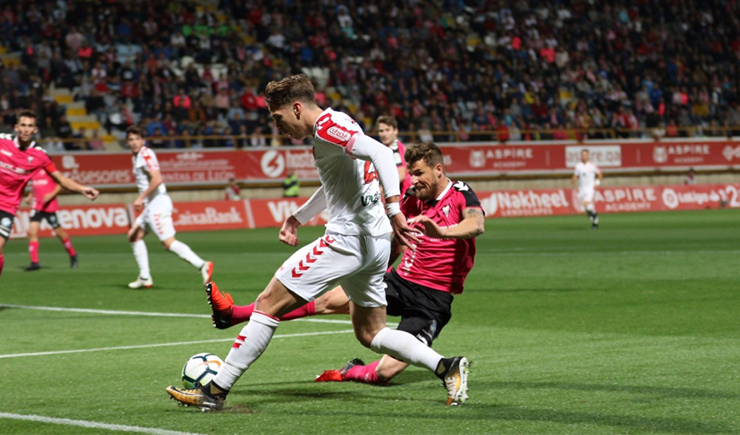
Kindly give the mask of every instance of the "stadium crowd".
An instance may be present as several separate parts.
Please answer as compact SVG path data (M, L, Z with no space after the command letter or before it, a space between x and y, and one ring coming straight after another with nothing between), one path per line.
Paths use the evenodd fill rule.
M66 139L85 134L72 129L64 110L50 95L50 86L70 89L112 134L140 122L150 136L180 136L179 141L153 140L153 146L213 146L224 143L187 138L191 136L236 135L227 145L242 146L265 144L264 134L274 133L261 93L268 81L303 71L316 82L319 104L348 112L365 127L381 113L396 116L401 132L410 132L424 140L451 141L479 139L526 140L574 138L574 127L588 137L604 137L606 128L622 135L661 135L717 135L740 132L740 2L716 0L644 0L458 1L378 0L373 2L228 0L210 1L28 1L22 2L0 1L0 37L8 51L21 53L19 66L7 62L0 71L0 108L5 126L12 125L14 108L27 107L39 113L41 136ZM480 131L497 132L481 136Z

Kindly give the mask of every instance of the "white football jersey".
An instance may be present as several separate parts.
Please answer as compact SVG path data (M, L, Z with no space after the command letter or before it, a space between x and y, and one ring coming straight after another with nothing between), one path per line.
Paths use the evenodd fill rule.
M372 162L354 158L352 154L352 135L364 133L356 122L346 114L327 108L319 117L314 126L314 135L315 139L313 148L316 167L326 195L326 207L329 217L326 227L328 231L346 235L365 235L378 236L390 233L392 229L381 200L378 176Z
M593 190L595 186L595 182L597 175L600 171L598 167L590 161L584 164L583 162L578 162L575 167L575 174L579 179L579 189L583 191L589 190Z
M152 150L145 146L136 154L132 158L133 170L138 190L140 194L146 190L149 186L151 178L151 171L156 170L160 170L159 164L156 155ZM163 182L153 191L145 201L145 203L159 195L163 195L166 194L166 188Z

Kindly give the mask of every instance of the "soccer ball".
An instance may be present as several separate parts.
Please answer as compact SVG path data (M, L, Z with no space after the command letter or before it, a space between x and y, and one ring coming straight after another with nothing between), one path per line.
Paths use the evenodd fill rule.
M182 378L183 384L187 389L192 389L206 384L216 377L223 363L219 357L210 353L199 353L188 359L182 370Z

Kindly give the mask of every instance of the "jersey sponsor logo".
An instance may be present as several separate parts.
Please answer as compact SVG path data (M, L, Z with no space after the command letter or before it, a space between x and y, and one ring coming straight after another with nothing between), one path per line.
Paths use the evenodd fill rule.
M330 127L326 130L326 134L334 138L343 143L349 141L352 135L349 131L345 130L338 126L335 125Z
M373 195L365 195L361 197L361 201L363 206L366 207L370 205L378 203L380 200L380 196L379 192L377 192Z
M12 165L8 164L4 162L0 162L0 168L2 168L19 175L25 175L29 173L29 171L25 170L26 169L16 167Z

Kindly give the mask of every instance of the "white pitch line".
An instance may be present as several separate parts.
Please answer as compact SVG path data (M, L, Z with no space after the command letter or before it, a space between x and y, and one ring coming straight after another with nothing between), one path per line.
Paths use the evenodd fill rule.
M36 415L28 415L0 412L0 419L7 419L29 421L60 425L110 430L115 431L130 432L160 435L202 435L196 433L188 432L184 432L154 428L114 424L110 424L92 421L65 419L67 418L55 418Z
M234 338L220 339L193 341L186 342L164 343L142 345L122 346L98 348L69 350L11 354L0 355L0 359L36 356L42 356L63 354L82 353L102 351L121 350L138 349L198 344L233 341ZM272 338L284 338L312 336L350 333L355 332L352 330L342 330L338 331L329 331L288 334L276 335Z
M144 312L136 311L102 310L95 309L73 308L59 307L37 306L18 305L12 304L0 304L0 308L9 308L35 310L63 312L74 312L92 314L125 315L136 316L163 317L192 318L211 318L211 315L201 314L175 313ZM293 320L317 323L343 324L348 325L352 322L348 320L305 318Z

